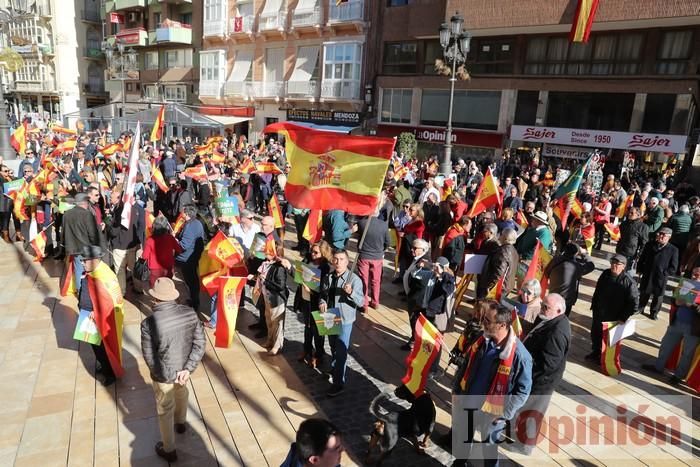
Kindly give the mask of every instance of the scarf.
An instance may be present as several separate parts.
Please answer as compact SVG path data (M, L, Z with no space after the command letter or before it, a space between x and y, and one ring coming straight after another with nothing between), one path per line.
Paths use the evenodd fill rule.
M443 242L444 246L448 245L451 241L460 236L466 235L464 229L459 223L454 223L448 230L445 235Z
M483 412L492 414L498 416L502 416L504 412L505 400L505 396L508 389L508 384L515 355L516 343L515 337L512 329L509 333L506 344L499 355L500 361L495 375L493 379L485 401L481 409ZM487 341L483 334L468 348L467 361L467 367L460 383L461 390L466 390L477 352L482 345Z

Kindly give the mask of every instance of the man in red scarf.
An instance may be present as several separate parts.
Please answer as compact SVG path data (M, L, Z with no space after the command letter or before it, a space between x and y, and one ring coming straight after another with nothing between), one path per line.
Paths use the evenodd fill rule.
M490 302L484 314L482 322L484 331L471 342L465 343L462 349L462 358L455 376L454 394L461 397L452 398L461 410L456 410L453 406L453 414L460 413L460 418L452 420L453 431L452 436L453 455L458 459L453 466L467 465L465 459L483 459L485 466L495 466L498 462L498 443L503 441L507 422L511 420L528 399L532 385L532 357L515 334L511 326L512 318L512 311L496 302ZM475 439L475 430L480 431L483 440Z

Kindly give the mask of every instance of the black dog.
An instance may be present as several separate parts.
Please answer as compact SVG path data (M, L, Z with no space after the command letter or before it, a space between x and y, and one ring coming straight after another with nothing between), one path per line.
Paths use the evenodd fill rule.
M426 393L416 398L402 385L395 391L395 395L413 403L409 409L396 412L390 412L385 415L379 413L380 400L389 398L389 393L382 393L373 399L370 406L370 413L377 419L374 423L365 462L369 464L369 459L372 451L376 446L380 452L376 461L376 465L381 465L385 457L390 454L396 445L400 437L409 437L414 444L418 452L422 454L429 444L429 439L435 425L436 413L435 405L430 395ZM423 439L419 440L422 435Z

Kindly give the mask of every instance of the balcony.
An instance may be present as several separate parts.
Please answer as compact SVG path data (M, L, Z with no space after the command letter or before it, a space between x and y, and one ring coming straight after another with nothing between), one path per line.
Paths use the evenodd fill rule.
M287 90L286 94L288 99L315 99L319 97L320 83L315 80L308 81L287 81Z
M56 92L56 87L54 81L48 80L46 81L16 81L14 84L14 88L16 91L31 92Z
M84 58L93 59L98 59L98 60L103 58L103 53L101 49L93 46L94 47L87 47L83 48L83 56Z
M48 0L44 0L42 1L37 1L35 4L35 10L37 15L43 17L51 17L52 15L50 6L50 2Z
M285 31L286 29L287 14L286 11L278 11L273 13L261 14L259 20L259 26L258 28L260 32L267 31Z
M148 42L148 34L146 30L141 28L134 28L130 29L124 29L118 32L115 37L127 46L146 46Z
M226 20L224 19L213 21L204 21L203 26L203 37L224 37L226 34Z
M223 83L216 81L211 81L199 80L199 97L212 97L219 98L221 94L221 90Z
M226 81L224 88L224 95L228 97L243 97L247 98L249 89L250 82L242 81Z
M254 99L273 99L278 100L284 97L286 88L284 81L275 81L271 82L256 82L248 83L248 89L247 96L248 96Z
M349 22L364 22L364 0L353 0L337 5L335 0L329 0L329 6L328 23L333 24Z
M108 12L123 10L139 8L145 8L148 0L114 0L105 2L105 10Z
M359 100L360 96L360 87L359 82L327 80L323 80L321 87L321 99L336 99Z
M295 9L292 15L291 25L292 29L313 28L319 28L322 20L320 7L317 6L313 8Z
M230 24L229 34L253 34L256 32L255 25L255 15L248 15L243 17L239 16L231 19Z
M162 25L156 29L156 36L155 41L158 43L169 43L192 44L192 32L191 25L183 24L179 26L168 26Z

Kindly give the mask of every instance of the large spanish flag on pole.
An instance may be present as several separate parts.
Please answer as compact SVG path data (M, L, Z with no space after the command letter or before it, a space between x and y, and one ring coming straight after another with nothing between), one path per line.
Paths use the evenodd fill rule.
M599 0L578 0L576 11L574 16L570 33L570 42L582 42L584 43L588 41L595 15L599 4Z
M285 136L287 154L291 167L285 188L286 199L296 208L329 210L341 207L348 213L362 216L373 214L377 206L380 193L395 144L395 138L387 138L339 135L332 132L320 131L287 122L282 122L269 125L264 129L264 133L279 133Z
M217 320L215 334L215 347L221 347L226 348L230 347L234 336L242 289L247 281L247 277L235 277L223 276L218 278L219 286L217 300Z
M472 218L492 207L501 205L502 201L497 184L489 168L481 182L476 194L475 199L468 216Z
M95 322L103 342L112 369L116 377L121 377L124 373L122 362L122 352L123 306L123 298L117 277L105 262L100 262L95 270L87 274L87 285L95 317Z
M532 279L536 279L541 282L542 298L547 293L548 281L544 275L544 270L548 263L552 260L552 256L544 247L538 238L534 252L526 273L522 282Z
M219 231L212 239L208 246L208 255L211 257L216 259L228 268L232 268L243 262L245 254L243 248L236 239L227 237L223 232Z
M126 177L125 187L122 199L123 203L123 208L121 216L121 225L128 229L131 224L131 212L133 204L137 201L134 194L135 190L136 179L138 171L139 150L140 132L140 123L138 121L134 138L135 143L131 149L131 153L129 157L127 179Z
M160 141L162 138L162 132L164 124L164 120L165 104L163 104L160 109L158 113L157 117L154 123L150 136L150 142Z
M441 346L443 342L443 337L434 325L426 319L424 315L420 314L417 322L415 328L416 341L411 352L406 360L407 368L405 376L402 378L402 382L411 393L418 397L423 394L426 381L431 368L436 358L439 358Z
M161 171L156 164L154 160L151 160L151 177L154 182L160 190L166 193L169 191L169 187L166 183L163 175Z
M274 228L280 228L284 227L284 220L279 203L277 197L274 193L270 198L268 205L269 214L274 220Z

